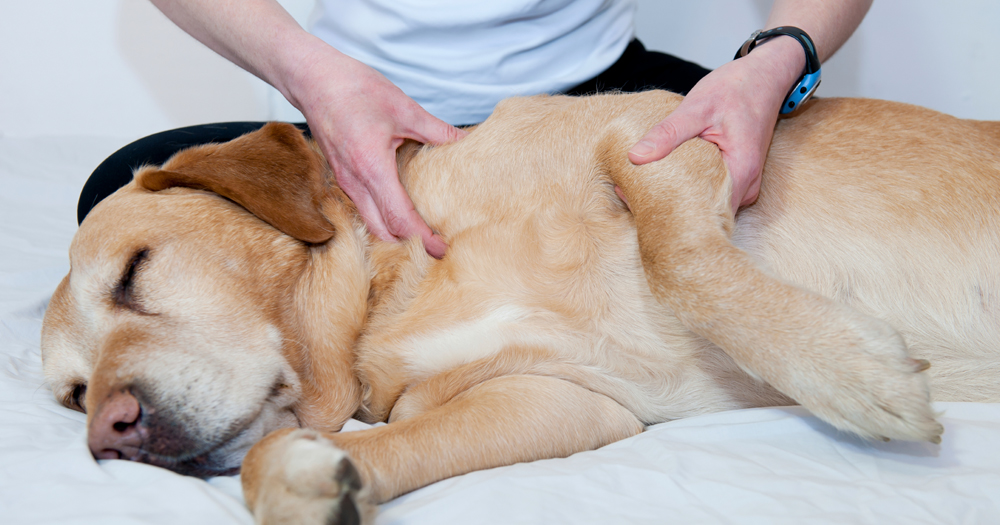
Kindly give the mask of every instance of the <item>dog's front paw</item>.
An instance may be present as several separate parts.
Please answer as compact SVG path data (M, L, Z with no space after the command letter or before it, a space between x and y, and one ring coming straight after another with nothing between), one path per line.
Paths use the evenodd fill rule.
M256 522L267 525L294 524L357 525L370 522L376 507L366 503L359 473L346 453L336 447L320 433L309 429L298 429L281 438L267 485L263 487L254 510Z
M839 339L840 347L827 354L823 368L812 372L821 378L810 387L806 384L799 385L802 392L797 400L818 416L840 429L855 433L863 437L883 440L896 439L940 443L944 428L937 420L930 401L930 392L927 377L923 372L931 365L927 361L912 359L901 336L885 322L865 316L858 316L852 319L855 330Z

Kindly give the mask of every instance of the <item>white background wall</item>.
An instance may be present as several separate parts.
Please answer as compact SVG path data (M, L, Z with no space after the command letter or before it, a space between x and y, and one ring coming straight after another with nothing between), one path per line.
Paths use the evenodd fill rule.
M0 0L0 136L99 135L133 138L172 127L215 121L290 118L266 85L215 55L173 26L145 0ZM1000 3L995 0L878 0L855 36L825 66L820 96L867 96L920 104L963 117L1000 120L1000 52ZM637 34L650 48L664 50L711 68L728 61L751 31L763 25L771 0L640 0ZM302 22L313 8L311 0L282 0Z

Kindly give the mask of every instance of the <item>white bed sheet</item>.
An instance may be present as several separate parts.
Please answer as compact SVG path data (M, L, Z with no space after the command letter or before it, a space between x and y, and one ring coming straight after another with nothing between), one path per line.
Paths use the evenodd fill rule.
M895 442L871 444L836 432L798 407L734 411L656 425L640 435L593 452L472 473L435 484L383 505L377 523L392 524L478 523L485 524L536 523L874 523L1000 523L1000 404L938 403L946 429L943 445ZM94 461L86 447L83 415L58 406L42 379L39 351L40 324L46 301L68 268L67 249L75 227L76 197L87 175L105 156L126 142L122 139L51 137L32 139L0 138L0 515L0 523L94 523L233 524L253 522L243 504L237 478L216 478L207 482L141 464L119 461Z

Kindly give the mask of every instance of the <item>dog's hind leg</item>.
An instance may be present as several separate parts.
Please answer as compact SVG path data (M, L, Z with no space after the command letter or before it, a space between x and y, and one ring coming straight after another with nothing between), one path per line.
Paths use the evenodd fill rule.
M641 432L643 427L633 414L611 399L564 380L544 376L518 375L494 378L474 386L444 404L404 420L361 431L329 434L306 429L278 432L255 445L245 460L242 475L246 499L259 522L342 523L369 514L362 506L376 504L434 482L476 470L541 459L561 457L596 448Z
M635 219L642 261L651 290L658 301L671 309L688 329L721 347L747 372L766 381L836 427L867 437L938 441L943 430L931 408L927 380L922 372L927 363L908 358L905 342L891 326L827 298L769 276L746 253L733 246L729 238L733 226L728 176L716 146L699 139L688 141L664 160L641 166L631 165L626 156L628 145L639 139L628 133L610 133L598 149L598 162L625 196Z

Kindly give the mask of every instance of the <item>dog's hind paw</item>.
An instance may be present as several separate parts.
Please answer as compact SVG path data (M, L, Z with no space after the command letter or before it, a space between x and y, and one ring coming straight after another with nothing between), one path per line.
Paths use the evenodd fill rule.
M263 524L292 524L358 525L371 522L376 506L366 503L361 477L350 458L320 433L309 429L297 429L282 438L280 457L281 467L276 471L264 503L255 508L256 522Z

